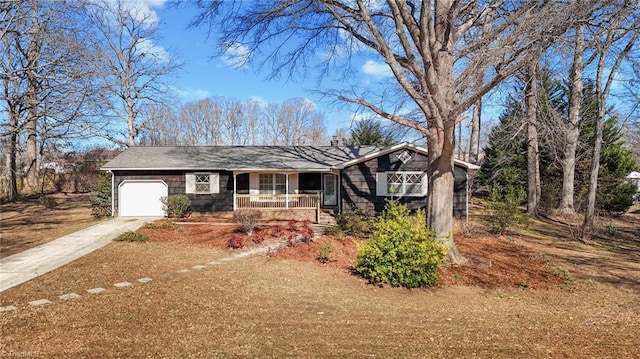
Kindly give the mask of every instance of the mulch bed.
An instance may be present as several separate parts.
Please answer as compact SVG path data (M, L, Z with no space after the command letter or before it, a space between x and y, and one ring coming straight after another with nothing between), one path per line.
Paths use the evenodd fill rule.
M502 288L515 287L539 289L549 289L558 288L567 280L563 271L553 267L542 255L511 240L484 235L465 236L457 235L455 240L459 250L468 260L466 264L449 266L444 264L440 270L441 286L452 286L461 285L488 288ZM228 243L232 236L240 237L245 248L259 245L255 239L262 239L266 242L289 238L305 225L301 222L266 224L259 226L252 236L241 233L236 224L217 222L210 224L178 223L170 228L141 228L140 232L150 237L150 241L163 242L171 242L187 245L230 250ZM358 244L363 243L363 239L342 235L324 235L309 243L299 243L269 255L273 258L309 262L317 265L350 272L356 257ZM321 259L323 252L325 259Z

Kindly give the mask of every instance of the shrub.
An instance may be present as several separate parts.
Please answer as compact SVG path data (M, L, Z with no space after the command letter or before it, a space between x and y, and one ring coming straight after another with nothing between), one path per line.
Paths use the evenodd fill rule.
M319 248L319 250L317 258L320 262L325 263L332 261L333 259L332 252L333 254L333 247L331 241L327 241L326 243Z
M161 221L149 222L144 223L143 228L148 229L171 229L176 227L176 225L172 222L168 220L159 220Z
M353 209L347 210L340 214L336 218L336 225L346 234L358 237L366 238L370 236L375 225L376 221L376 214L374 210L365 208L357 208Z
M252 239L254 243L260 244L264 242L266 238L264 231L257 231L257 230L253 232L253 237Z
M314 237L314 232L312 228L306 223L305 223L302 228L300 228L298 232L300 235L300 240L305 243L307 243L311 242Z
M90 197L92 215L95 219L111 216L112 206L111 176L106 172L100 171L94 189L94 194Z
M167 197L162 197L161 201L163 205L163 209L166 213L167 217L172 218L183 218L189 215L190 211L190 201L187 195L180 194L178 195L170 195Z
M228 247L232 248L233 249L240 249L244 247L243 237L237 234L233 234L229 239L227 243Z
M290 247L295 247L297 244L297 237L296 233L289 233L286 239L287 245Z
M41 205L45 207L45 208L52 209L58 206L56 199L49 195L43 195L39 197L39 201Z
M270 227L270 232L272 236L276 237L276 238L281 236L284 232L284 227L281 225L277 224Z
M145 235L141 233L132 231L128 231L124 232L114 239L115 241L126 242L145 242L149 240L149 238Z
M245 233L251 234L257 225L259 220L261 216L261 212L259 210L251 209L242 209L234 212L233 215L233 220L240 225L240 230Z
M418 210L415 215L411 215L406 205L402 205L395 201L389 201L384 213L376 225L371 238L359 246L354 270L374 283L383 283L411 288L422 286L435 286L439 280L437 269L441 263L446 252L446 247L439 243L427 228L424 210Z
M519 210L518 206L526 196L522 190L507 186L495 185L490 191L487 204L488 214L483 220L489 227L491 232L497 234L502 235L507 229L511 228L515 225L527 225L529 222L529 218Z
M636 186L630 183L621 183L614 186L612 186L603 191L598 193L597 201L598 207L609 213L616 214L620 214L626 212L633 204L633 197L636 191Z
M616 225L611 222L605 225L605 230L606 234L610 237L615 237L618 233L619 229Z

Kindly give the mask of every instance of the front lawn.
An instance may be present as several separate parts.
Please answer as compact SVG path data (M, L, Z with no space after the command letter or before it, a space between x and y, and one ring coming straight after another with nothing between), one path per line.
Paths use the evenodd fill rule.
M442 268L443 284L438 288L410 290L370 285L349 271L359 238L324 236L309 244L301 244L273 253L237 259L238 250L228 249L226 238L236 233L235 226L186 224L164 229L143 229L152 239L142 243L114 243L52 272L1 293L0 307L15 305L17 310L0 312L0 353L36 353L41 357L150 357L193 358L266 357L402 358L409 357L457 358L572 357L631 358L640 357L640 241L633 234L638 228L640 212L613 220L620 236L601 235L590 245L569 241L571 227L554 219L535 220L531 228L495 238L480 230L455 235L460 250L469 260L468 265ZM28 302L46 298L53 303L35 307ZM63 301L58 296L75 292L82 297ZM89 294L85 290L100 287L107 289L102 294ZM113 284L128 281L133 285L117 289ZM140 278L152 278L151 282L141 283ZM320 253L329 254L322 262Z

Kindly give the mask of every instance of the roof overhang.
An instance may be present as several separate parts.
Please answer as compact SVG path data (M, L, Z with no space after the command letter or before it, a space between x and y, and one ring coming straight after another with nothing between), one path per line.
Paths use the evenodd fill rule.
M428 156L428 151L426 148L405 142L399 144L393 145L370 153L364 156L348 161L336 166L337 169L343 169L350 166L381 156L400 150L404 149L408 149ZM458 159L454 159L454 164L458 165L465 168L469 170L476 170L480 169L480 166L464 161Z
M153 168L149 167L141 168L132 168L102 167L99 169L106 171L187 171L192 172L215 171L225 171L239 173L262 172L276 172L283 173L287 172L294 173L323 172L329 172L333 169L331 167L298 169L292 168L282 168L278 169L274 168L214 168L198 167L199 168L188 167L179 168L173 167L161 167Z

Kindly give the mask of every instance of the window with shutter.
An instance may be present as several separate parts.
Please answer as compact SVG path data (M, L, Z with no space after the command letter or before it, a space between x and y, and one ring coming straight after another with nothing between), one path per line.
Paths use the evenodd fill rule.
M379 196L423 196L427 194L426 179L426 174L422 172L385 172L383 173L378 173L376 177L377 179L376 194Z

